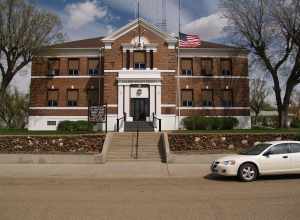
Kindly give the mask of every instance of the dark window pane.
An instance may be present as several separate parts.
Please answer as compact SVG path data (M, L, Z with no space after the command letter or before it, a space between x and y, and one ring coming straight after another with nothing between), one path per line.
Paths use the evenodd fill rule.
M189 89L185 89L181 91L182 106L190 107L193 106L193 90Z
M221 59L221 67L222 75L232 75L232 63L231 59Z
M211 90L202 90L202 105L205 107L209 107L213 106L213 91Z
M284 154L289 153L289 145L287 144L280 144L273 146L270 150L271 154Z
M210 58L204 58L206 59L201 59L201 74L204 75L212 75L213 63L212 59Z
M295 143L291 143L293 144L290 144L291 148L291 152L294 153L300 153L300 144Z
M50 126L56 126L56 121L47 121L47 125Z
M72 107L77 106L77 101L68 101L68 103L67 103L69 107Z

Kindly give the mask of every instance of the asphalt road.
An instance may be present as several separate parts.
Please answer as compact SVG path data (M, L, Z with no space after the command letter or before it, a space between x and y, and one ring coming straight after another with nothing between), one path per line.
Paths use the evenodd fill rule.
M241 219L245 220L250 219L300 219L300 176L271 177L260 179L256 182L250 183L242 183L233 178L217 178L209 176L194 178L190 177L180 178L154 178L88 179L84 178L76 179L48 178L18 178L0 177L0 220L56 220L60 219L67 220L95 219L100 220L122 219L139 220L170 219L174 220L209 219Z

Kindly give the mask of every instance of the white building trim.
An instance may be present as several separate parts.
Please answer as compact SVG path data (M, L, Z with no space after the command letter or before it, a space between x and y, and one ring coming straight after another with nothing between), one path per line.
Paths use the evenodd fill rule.
M33 110L88 110L88 107L31 107L28 109Z
M202 79L249 79L249 77L247 76L215 76L217 75L213 76L187 76L182 75L178 76L174 76L177 78L187 78Z
M161 70L156 68L150 69L128 69L130 70L123 68L125 69L111 70L104 70L104 73L112 73L127 72L131 73L136 72L140 72L144 73L142 72L149 73L153 72L168 73L174 73L177 71L175 70Z
M177 107L177 109L182 110L250 110L250 107Z
M176 105L177 104L161 104L161 107L174 107L175 109Z
M54 79L52 78L61 79L69 78L74 79L90 78L102 78L104 77L100 75L96 76L82 75L75 76L71 76L65 75L67 76L31 76L32 79Z

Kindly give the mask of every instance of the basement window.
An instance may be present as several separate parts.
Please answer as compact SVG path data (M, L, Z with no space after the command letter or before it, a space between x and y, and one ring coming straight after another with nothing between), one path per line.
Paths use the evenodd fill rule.
M56 126L57 122L55 121L47 121L47 126Z

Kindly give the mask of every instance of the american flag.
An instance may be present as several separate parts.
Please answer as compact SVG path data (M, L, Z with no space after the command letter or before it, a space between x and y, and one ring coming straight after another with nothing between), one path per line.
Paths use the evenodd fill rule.
M179 33L180 37L179 42L179 46L183 48L192 48L197 47L201 45L201 41L198 35L190 35L182 33Z

